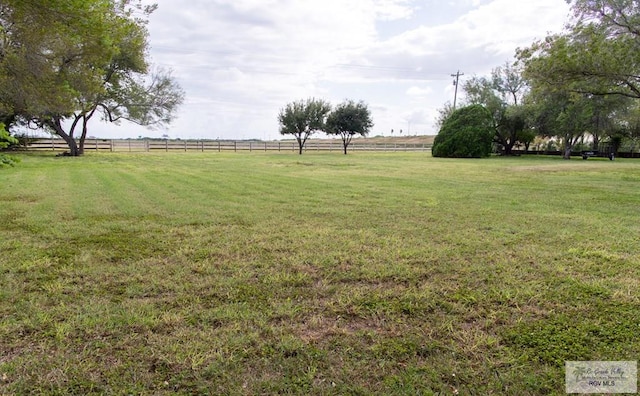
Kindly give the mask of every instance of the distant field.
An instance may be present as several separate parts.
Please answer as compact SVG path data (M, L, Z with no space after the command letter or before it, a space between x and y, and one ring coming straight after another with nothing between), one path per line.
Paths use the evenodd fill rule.
M56 158L51 155L24 155L19 166L0 170L0 394L316 394L400 394L521 395L564 394L565 360L638 360L640 346L640 161L591 159L587 161L543 157L495 158L479 160L436 160L427 153L280 154L188 153L99 154L78 158Z

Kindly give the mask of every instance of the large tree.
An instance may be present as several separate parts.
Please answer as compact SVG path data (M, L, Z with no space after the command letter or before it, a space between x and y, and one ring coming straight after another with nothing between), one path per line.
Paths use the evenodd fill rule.
M70 155L80 155L87 132L87 123L96 114L101 114L106 121L128 120L144 125L167 123L183 99L183 92L167 72L151 73L148 61L148 32L146 28L146 18L155 9L155 5L144 6L141 1L127 0L6 0L0 7L0 113L11 123L21 121L47 129L63 138L68 143Z
M347 149L353 138L356 135L366 136L369 132L373 124L370 111L367 105L363 101L357 102L351 100L348 100L338 105L327 117L325 132L330 135L336 135L342 138L344 154L347 155Z
M566 89L576 92L597 95L620 95L640 99L640 52L637 48L640 44L640 3L636 0L569 0L574 14L574 18L565 33L551 35L518 52L519 59L526 67L526 75L530 80L560 89Z
M609 140L616 135L621 137L626 134L620 133L624 129L625 118L629 113L633 106L635 100L625 96L615 95L585 95L591 100L591 122L587 131L592 136L592 146L593 150L598 150L600 146L601 142Z
M99 64L107 60L110 55L106 51L112 47L106 41L106 27L99 16L104 10L99 9L98 2L85 1L5 0L0 3L0 108L4 122L11 126L19 116L41 115L50 112L67 112L73 110L73 95L78 85L89 85L92 74L78 62L80 53L87 63Z
M564 33L551 35L534 43L528 48L519 50L517 55L524 68L524 74L534 91L547 95L546 100L539 95L536 102L556 102L559 97L564 105L555 104L556 110L547 108L547 112L562 109L563 114L559 121L572 119L574 121L555 125L559 129L553 132L568 143L577 138L582 139L584 132L591 135L594 149L598 149L599 143L604 139L617 142L627 135L624 116L629 108L633 107L632 101L640 96L640 3L636 0L569 0L573 11L573 18ZM565 159L570 145L565 144Z
M278 119L280 126L280 133L283 135L293 135L298 143L299 147L299 154L302 154L305 143L310 136L317 132L325 130L325 124L327 116L331 110L331 105L327 102L321 99L310 98L306 100L300 100L289 103L279 112Z
M498 67L492 70L491 78L481 77L474 77L466 81L463 86L469 104L480 104L488 110L492 117L495 130L494 142L502 147L505 155L511 155L514 147L526 126L524 111L520 103L527 87L519 69L516 65L507 63L502 67Z
M532 128L541 136L556 138L561 142L564 159L570 159L571 153L575 145L582 140L593 124L594 101L591 95L559 90L545 90L541 88L533 89L528 99L527 111Z

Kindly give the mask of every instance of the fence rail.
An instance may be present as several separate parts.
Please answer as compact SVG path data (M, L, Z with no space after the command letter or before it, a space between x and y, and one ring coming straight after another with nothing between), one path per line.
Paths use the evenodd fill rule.
M84 151L133 152L236 152L242 151L255 152L279 151L284 152L290 151L297 152L299 148L297 142L259 141L223 141L201 140L121 140L87 139L84 145ZM378 143L357 141L349 144L348 151L426 151L431 149L431 145L420 143L415 144L407 143ZM69 149L63 139L35 139L28 142L23 148L28 151L64 151ZM338 141L310 141L305 144L304 152L318 151L339 152L343 150L342 142Z

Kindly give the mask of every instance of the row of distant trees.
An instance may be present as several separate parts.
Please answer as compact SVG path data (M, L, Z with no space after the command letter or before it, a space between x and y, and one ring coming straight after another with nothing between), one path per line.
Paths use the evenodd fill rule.
M640 140L640 78L640 15L637 0L571 0L573 15L564 33L547 36L516 52L516 61L494 69L489 77L474 77L464 82L462 87L467 96L463 106L481 105L489 115L494 144L498 145L504 154L510 155L517 144L528 148L536 137L553 138L561 143L564 158L569 158L573 148L588 136L595 150L605 141L615 153L624 142ZM440 111L438 123L441 128L455 110L447 103ZM479 115L477 109L470 113Z
M346 100L334 107L328 102L322 99L311 98L304 100L300 100L289 103L279 112L278 118L281 135L292 135L298 143L300 156L303 152L304 146L309 137L318 132L323 132L329 135L335 135L341 138L345 155L353 137L357 135L366 136L374 125L371 117L371 113L366 103L362 101L356 102L352 100Z
M69 155L82 155L89 120L97 116L109 122L124 120L147 126L170 123L185 94L168 71L151 67L148 57L148 17L156 8L155 4L144 6L140 0L3 0L0 4L0 120L8 130L19 125L45 129L60 136L69 145Z

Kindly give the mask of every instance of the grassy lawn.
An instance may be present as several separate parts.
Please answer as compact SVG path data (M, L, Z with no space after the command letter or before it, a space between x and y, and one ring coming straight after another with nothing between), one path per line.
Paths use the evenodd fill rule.
M366 154L162 154L91 154L79 159L39 155L25 156L17 167L0 170L0 394L361 394L402 394L521 395L564 394L565 360L638 360L640 349L640 161L628 160L529 158L496 158L481 160L441 160L424 153Z

